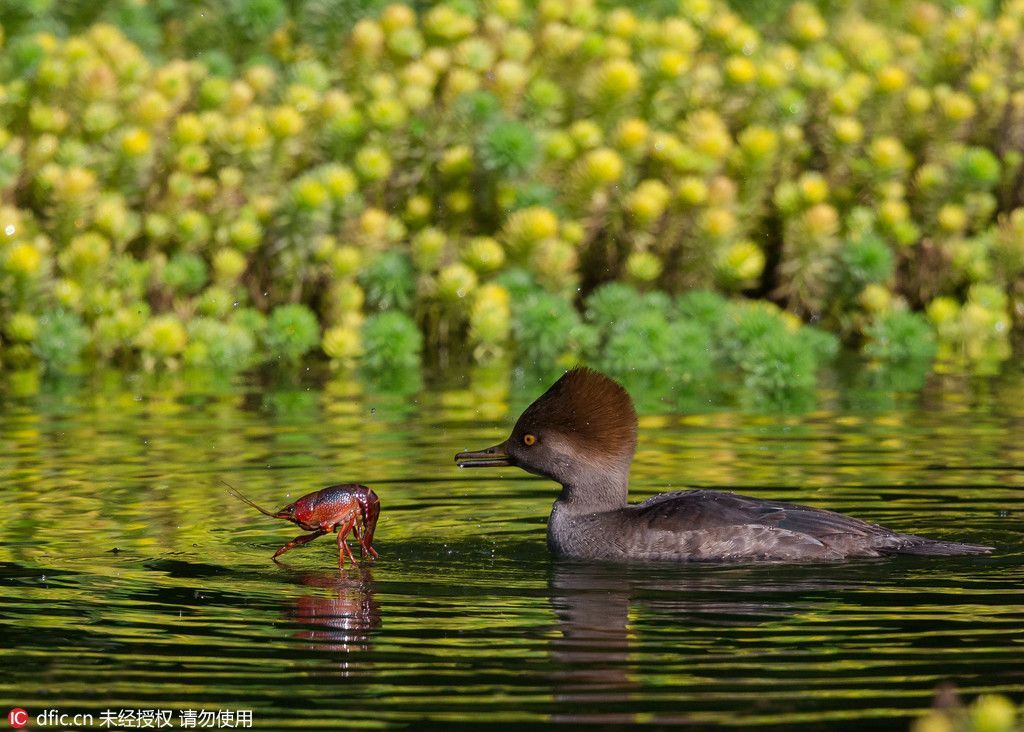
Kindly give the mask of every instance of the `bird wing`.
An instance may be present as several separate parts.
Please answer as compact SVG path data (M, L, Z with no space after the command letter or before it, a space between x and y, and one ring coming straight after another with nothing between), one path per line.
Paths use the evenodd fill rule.
M791 559L831 559L854 555L876 556L898 543L899 535L880 526L830 511L778 501L767 501L737 494L703 490L694 490L661 495L635 506L636 518L634 526L647 527L637 533L649 537L647 549L652 556L686 553L697 559L712 558Z

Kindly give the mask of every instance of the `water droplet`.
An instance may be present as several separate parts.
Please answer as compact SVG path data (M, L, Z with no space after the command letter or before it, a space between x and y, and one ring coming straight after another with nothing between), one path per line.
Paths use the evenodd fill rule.
M4 233L8 236L13 236L16 230L14 224L9 224L4 228Z

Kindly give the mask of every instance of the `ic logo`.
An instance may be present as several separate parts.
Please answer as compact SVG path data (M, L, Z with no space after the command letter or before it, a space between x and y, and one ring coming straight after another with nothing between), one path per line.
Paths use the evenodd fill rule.
M8 717L9 723L12 729L21 729L27 725L29 717L28 713L23 708L14 708L10 710Z

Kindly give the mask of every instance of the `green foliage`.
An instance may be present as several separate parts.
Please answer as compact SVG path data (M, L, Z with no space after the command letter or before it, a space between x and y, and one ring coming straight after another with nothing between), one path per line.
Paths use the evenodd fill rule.
M883 315L870 324L865 331L867 339L863 347L863 354L869 358L877 373L877 380L896 390L911 390L920 388L928 373L937 350L935 335L927 319L916 313L897 311Z
M601 330L613 329L617 321L629 319L645 312L652 312L667 318L671 300L662 292L641 293L630 285L624 283L612 282L603 285L592 292L586 300L585 314L586 320Z
M512 333L517 344L520 359L537 366L555 363L560 357L579 353L592 338L592 332L583 323L577 311L567 299L542 291L527 296L514 307L512 315Z
M682 318L692 320L710 329L717 329L724 320L729 309L729 301L719 294L705 290L690 290L679 296L676 301L676 310Z
M380 372L388 370L405 371L417 368L420 363L423 346L423 338L417 326L408 316L396 311L390 311L370 316L362 326L362 339L366 355L363 360L365 368L371 372Z
M867 341L864 347L865 355L882 363L890 365L907 365L919 363L928 364L934 358L936 349L934 332L926 319L919 314L905 311L896 311L882 316L873 322L866 330Z
M83 351L89 340L89 334L81 320L76 314L58 309L45 312L38 320L38 331L31 347L46 370L58 373L68 371L79 362Z
M390 251L378 255L360 274L360 282L366 293L367 304L377 310L399 309L404 311L412 305L415 286L413 265L408 255L399 251Z
M255 346L255 342L250 332L237 324L230 324L207 318L196 318L189 323L188 328L189 343L184 354L185 362L192 366L210 369L219 373L229 373L244 370L252 365Z
M999 180L1001 168L998 158L989 150L984 147L966 147L963 152L954 163L954 171L963 186L973 190L990 190Z
M193 294L201 290L208 280L208 269L204 259L192 253L180 253L171 258L167 263L162 274L162 282L175 293L184 294Z
M870 2L836 12L818 3L787 5L770 24L718 2L573 5L463 2L403 5L347 0L229 0L221 3L0 1L2 114L0 134L0 333L56 308L76 316L88 335L84 350L91 358L154 368L187 363L225 369L243 361L212 353L220 335L229 354L246 350L237 328L258 344L251 359L295 361L325 342L334 365L375 358L358 336L365 319L383 311L403 313L432 347L482 360L508 354L539 369L584 358L650 385L698 382L716 370L754 393L777 393L788 377L798 392L839 347L830 330L852 344L865 342L875 365L931 361L899 354L882 337L911 305L926 312L938 335L936 359L942 370L992 373L1006 360L1022 297L1024 202L1018 189L1024 158L1013 146L1014 104L1024 90L1017 70L1024 33L1019 4L1003 3L984 16L941 5L904 13ZM4 363L29 364L34 356L27 340L0 343ZM771 300L754 305L724 299L739 292Z
M495 278L495 282L505 288L514 302L518 303L541 290L531 272L521 268L510 268Z
M257 43L262 41L283 24L287 16L287 7L282 0L228 0L225 4L225 14L230 28L241 35L243 39L251 43Z
M747 398L756 403L786 406L797 403L813 394L817 365L814 352L807 348L802 339L792 334L781 331L774 337L759 337L742 356L740 364Z
M531 129L520 121L506 120L493 125L484 134L479 142L478 153L482 166L498 177L516 177L527 173L536 162L539 154L539 143Z
M840 254L843 266L844 280L844 289L852 293L856 293L862 290L865 285L876 283L884 283L892 277L895 265L893 254L888 244L879 236L870 231L846 243Z
M293 364L297 363L301 357L318 345L320 340L320 330L315 314L306 306L299 304L291 304L277 307L270 313L262 338L262 344L273 359Z

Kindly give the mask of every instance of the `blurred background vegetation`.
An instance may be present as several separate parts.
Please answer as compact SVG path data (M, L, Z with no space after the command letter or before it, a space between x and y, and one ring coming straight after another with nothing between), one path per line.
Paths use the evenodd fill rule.
M1023 318L1024 3L734 3L700 0L630 4L566 0L394 4L325 0L50 2L0 2L0 366L24 380L108 363L126 370L191 368L229 374L269 363L290 370L311 358L408 381L425 358L435 364L514 362L542 372L583 360L626 380L698 392L714 381L762 403L807 393L841 346L859 352L866 375L896 389L919 389L929 371L994 374L1011 355L1014 328Z

